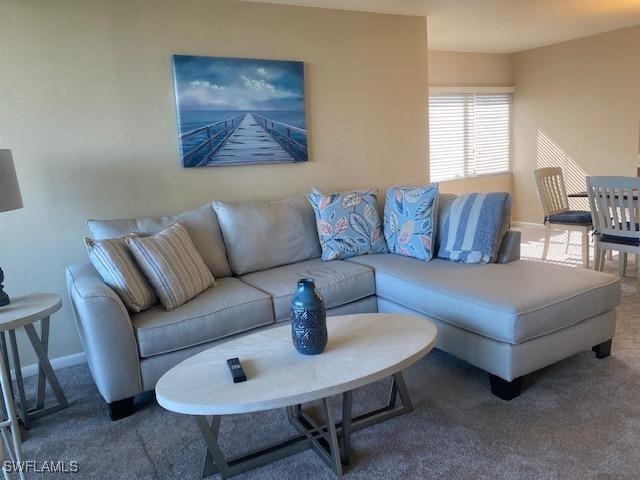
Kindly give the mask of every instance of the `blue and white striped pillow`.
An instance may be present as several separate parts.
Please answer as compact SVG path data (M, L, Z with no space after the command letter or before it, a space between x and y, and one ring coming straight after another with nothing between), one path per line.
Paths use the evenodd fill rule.
M507 228L510 214L510 198L508 193L502 192L492 193L471 193L462 195L455 199L451 205L439 233L439 241L438 258L464 263L488 263L496 259L501 241Z

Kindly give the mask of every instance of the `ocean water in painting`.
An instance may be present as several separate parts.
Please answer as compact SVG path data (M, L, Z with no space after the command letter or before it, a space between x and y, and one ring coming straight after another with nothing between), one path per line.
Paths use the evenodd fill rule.
M223 58L217 57L174 56L174 72L181 158L185 167L292 162L299 162L308 160L305 111L303 66L301 62Z

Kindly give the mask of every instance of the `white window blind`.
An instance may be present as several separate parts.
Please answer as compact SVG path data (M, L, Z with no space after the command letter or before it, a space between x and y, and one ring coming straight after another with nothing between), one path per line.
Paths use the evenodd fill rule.
M511 92L476 93L445 92L430 94L429 101L430 165L430 181L440 181L510 171L510 145L511 137L510 118Z

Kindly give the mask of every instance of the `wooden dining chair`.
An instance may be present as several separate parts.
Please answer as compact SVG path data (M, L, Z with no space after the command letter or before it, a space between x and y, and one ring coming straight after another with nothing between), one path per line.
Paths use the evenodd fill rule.
M640 202L639 198L640 178L634 177L603 176L587 177L587 192L595 228L594 232L595 242L595 269L602 271L604 267L604 259L606 250L615 250L619 252L620 258L620 275L625 276L627 254L636 254L636 263L638 288L640 292L640 222Z
M580 210L570 210L561 167L547 167L534 170L538 193L544 213L545 236L543 254L543 258L547 259L551 230L567 230L567 250L569 244L571 231L577 231L582 234L582 257L583 265L588 268L589 264L589 233L593 228L591 212Z

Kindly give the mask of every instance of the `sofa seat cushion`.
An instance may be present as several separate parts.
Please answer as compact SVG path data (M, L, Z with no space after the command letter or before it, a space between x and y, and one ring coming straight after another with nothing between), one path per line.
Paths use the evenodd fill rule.
M431 317L497 340L515 344L556 331L612 309L620 302L620 287L618 278L608 274L580 268L573 268L523 260L502 264L468 265L437 259L427 262L391 254L369 256L348 260L372 267L375 271L377 295Z
M216 287L211 287L181 306L171 311L166 311L159 305L131 317L138 345L139 355L144 358L189 347L221 338L260 326L273 323L273 309L270 296L234 278L227 277L216 280Z
M276 321L288 320L290 316L290 303L299 279L304 278L313 278L316 286L324 300L326 308L334 308L375 294L375 283L372 268L339 260L324 262L320 258L242 276L240 280L263 291L268 293L272 296L274 312Z

